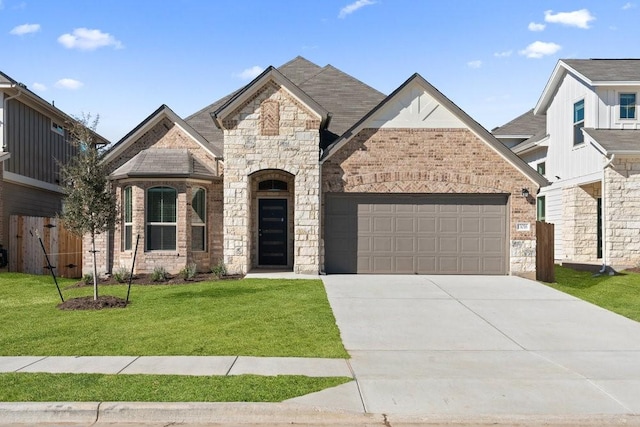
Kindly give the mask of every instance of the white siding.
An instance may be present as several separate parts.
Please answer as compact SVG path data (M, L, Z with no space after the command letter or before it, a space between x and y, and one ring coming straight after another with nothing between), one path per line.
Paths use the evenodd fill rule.
M545 196L546 207L545 222L554 224L554 235L555 243L554 247L555 255L554 253L555 259L560 261L564 259L562 232L563 225L562 192L562 188L559 186L542 187L539 196Z
M636 119L620 119L619 102L619 95L622 93L636 93L636 103L640 102L640 86L620 86L610 87L597 87L596 92L599 98L597 117L597 128L608 129L640 129L640 122L639 118L640 112L636 106Z
M549 135L549 145L547 157L547 175L553 177L558 176L563 180L575 178L595 172L601 169L602 157L590 144L585 143L574 147L573 142L573 104L584 98L585 118L584 127L595 127L597 123L598 109L599 102L596 94L593 89L576 80L571 74L567 74L557 91L547 112L547 127Z

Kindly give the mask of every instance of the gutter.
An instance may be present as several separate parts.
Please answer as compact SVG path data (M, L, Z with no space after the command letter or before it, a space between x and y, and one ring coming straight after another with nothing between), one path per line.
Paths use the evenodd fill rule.
M14 83L10 87L17 90L17 94L4 99L3 102L3 135L2 148L2 152L6 152L8 135L7 134L7 130L6 119L7 113L8 101L18 98L22 93L20 85Z
M610 158L605 155L605 159L607 160L602 169L602 195L601 197L602 201L602 205L601 207L602 211L601 216L602 214L601 222L602 220L602 256L603 264L600 273L605 273L607 269L608 251L607 253L606 237L607 233L606 220L607 216L606 215L607 208L606 207L606 169L610 167L615 158L615 154L612 154Z

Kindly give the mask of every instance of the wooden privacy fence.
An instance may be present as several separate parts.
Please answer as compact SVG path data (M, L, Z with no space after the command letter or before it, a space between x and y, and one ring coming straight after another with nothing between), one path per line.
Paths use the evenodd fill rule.
M554 224L538 221L537 220L536 225L536 279L542 281L550 283L555 281L554 260Z
M55 218L23 216L11 215L10 219L9 234L9 271L33 274L51 274L47 268L47 262L38 239L39 235L46 250L57 277L80 278L82 274L82 239L67 230L59 219Z

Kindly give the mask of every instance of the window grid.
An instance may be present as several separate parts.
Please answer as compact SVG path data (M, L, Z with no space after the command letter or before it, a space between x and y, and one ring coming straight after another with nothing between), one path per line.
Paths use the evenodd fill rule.
M147 245L147 250L176 250L177 235L177 221L176 217L177 199L177 191L170 187L155 187L147 189L147 219L146 223L147 227L146 239Z
M620 105L620 119L636 119L636 93L621 93L619 97Z

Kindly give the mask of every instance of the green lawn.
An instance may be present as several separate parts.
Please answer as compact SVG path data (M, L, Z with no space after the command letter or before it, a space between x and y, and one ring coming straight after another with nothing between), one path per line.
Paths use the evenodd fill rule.
M556 283L546 283L552 287L637 321L640 321L640 274L625 271L613 276L606 275L596 276L589 272L582 272L559 266L555 267Z
M349 357L343 346L321 280L280 280L252 279L205 282L183 285L134 286L131 291L130 304L127 308L92 311L61 311L55 307L60 301L51 277L8 273L1 273L0 278L0 356L33 355L233 355L323 357L344 358ZM62 289L65 299L92 294L91 287ZM101 286L101 295L126 296L127 286ZM74 281L60 279L61 287L69 287Z
M315 378L300 376L282 376L266 377L251 375L232 376L226 377L210 376L132 375L17 373L0 374L0 401L9 402L40 401L139 401L162 402L277 402L336 386L348 382L352 378Z

